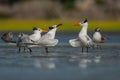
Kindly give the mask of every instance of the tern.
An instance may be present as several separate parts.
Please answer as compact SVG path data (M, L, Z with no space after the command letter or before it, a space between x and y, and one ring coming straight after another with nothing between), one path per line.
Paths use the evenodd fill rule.
M95 43L94 46L98 47L96 48L101 48L101 47L100 43L104 43L106 40L106 38L101 35L101 31L100 28L96 28L94 33L93 36L93 42Z
M58 28L58 27L62 25L63 24L58 24L56 25L51 26L53 27L49 27L50 30L44 35L41 37L39 42L40 46L46 47L45 48L47 54L48 52L48 47L54 46L58 44L58 39L55 39L55 35Z
M89 49L92 45L93 47L93 42L91 38L88 36L87 32L88 24L88 20L87 19L82 22L74 25L75 26L82 26L82 28L80 32L79 33L78 38L69 40L70 45L73 47L82 47L82 51L83 53L83 49L86 48L87 50L86 51L88 52L88 47Z
M38 45L32 45L35 43L39 41L41 37L41 33L43 32L47 32L47 30L43 30L39 28L35 27L33 29L33 34L29 35L22 33L18 35L17 46L18 48L19 46L19 53L21 51L21 47L24 47L24 50L26 46L29 50L31 54L32 51L30 47L34 47Z

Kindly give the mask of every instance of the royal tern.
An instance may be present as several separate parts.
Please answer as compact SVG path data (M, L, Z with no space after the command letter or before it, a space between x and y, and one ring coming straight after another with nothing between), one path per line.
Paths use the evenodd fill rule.
M92 46L93 45L93 41L92 40L88 35L87 33L88 23L87 19L82 22L74 25L75 26L82 26L82 27L81 31L80 31L77 39L73 39L69 40L70 45L73 47L82 47L82 51L83 53L83 49L86 48L88 53L88 48Z
M102 48L101 47L100 43L104 43L106 40L106 38L101 35L100 28L96 28L94 33L93 36L93 42L95 43L94 46L98 48Z
M38 45L30 45L36 43L40 40L41 36L42 31L43 32L48 32L45 30L43 30L39 28L34 27L33 30L33 34L29 35L22 33L19 35L18 36L17 45L19 48L19 53L21 49L21 47L24 47L24 50L26 46L28 48L31 53L32 51L30 47L34 47Z
M40 46L46 47L45 48L47 54L48 52L48 47L57 45L58 41L58 39L55 39L56 30L59 29L57 28L63 24L58 24L57 25L53 25L53 26L48 28L51 29L47 32L49 33L47 33L41 37L39 42Z

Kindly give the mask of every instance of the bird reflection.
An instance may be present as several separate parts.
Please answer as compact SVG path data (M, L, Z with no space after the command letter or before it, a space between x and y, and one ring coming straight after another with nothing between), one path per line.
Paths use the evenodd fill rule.
M96 56L94 60L95 63L100 63L101 56Z
M37 58L34 62L34 67L39 68L44 68L51 69L55 69L56 67L55 63L50 61L45 61L47 62L43 61L43 62L38 59Z
M79 67L84 69L87 68L88 64L92 62L92 60L88 59L82 59L78 64Z
M78 64L79 67L83 69L85 69L91 64L96 63L94 64L98 63L96 64L100 63L101 60L101 56L95 56L95 57L91 59L87 59L85 58L80 60L80 62Z

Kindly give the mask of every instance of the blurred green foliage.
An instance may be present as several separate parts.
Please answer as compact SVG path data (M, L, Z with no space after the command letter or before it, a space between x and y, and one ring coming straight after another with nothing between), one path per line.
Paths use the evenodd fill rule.
M98 5L102 5L106 4L106 0L95 0L96 4Z
M68 10L69 9L74 9L75 7L75 3L74 5L75 1L76 0L61 0L59 1L63 4L64 8Z
M9 13L1 12L0 13L0 19L7 19L12 17Z
M7 4L11 6L15 3L18 2L25 1L27 0L0 0L0 3L3 4Z

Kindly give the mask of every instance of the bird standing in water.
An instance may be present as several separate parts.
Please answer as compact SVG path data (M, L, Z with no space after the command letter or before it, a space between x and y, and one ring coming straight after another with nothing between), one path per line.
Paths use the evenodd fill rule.
M53 27L49 27L50 30L44 35L40 38L39 45L43 47L45 47L46 53L50 52L48 51L48 47L54 46L58 44L58 39L55 39L56 32L59 26L63 25L62 24L58 24L56 25L51 26Z
M75 26L82 26L82 28L80 32L79 33L78 38L69 40L70 45L73 47L82 47L82 51L83 53L83 49L86 48L86 52L88 52L88 47L89 49L92 45L93 47L93 42L91 38L89 37L87 33L88 25L88 20L87 19L82 22L74 25Z
M17 45L18 48L19 46L19 53L21 51L21 47L24 47L24 50L26 46L29 50L31 54L32 51L30 47L35 47L38 45L33 45L33 44L38 42L39 41L41 37L41 33L44 32L48 32L45 30L43 30L39 28L35 27L33 29L33 34L29 35L22 33L18 36Z
M93 33L93 38L94 46L98 48L101 48L101 45L100 44L105 42L106 40L106 38L101 35L100 28L96 28L94 34Z

